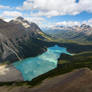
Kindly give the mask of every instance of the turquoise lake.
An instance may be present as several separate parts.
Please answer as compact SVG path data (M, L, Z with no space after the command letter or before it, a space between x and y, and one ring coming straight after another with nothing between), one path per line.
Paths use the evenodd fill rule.
M57 67L58 59L62 53L70 54L67 50L67 49L63 47L58 47L60 46L56 45L52 47L49 47L47 50L47 51L40 55L35 57L25 59L21 61L16 62L13 64L15 68L21 72L24 79L24 81L29 81L36 77L49 71Z

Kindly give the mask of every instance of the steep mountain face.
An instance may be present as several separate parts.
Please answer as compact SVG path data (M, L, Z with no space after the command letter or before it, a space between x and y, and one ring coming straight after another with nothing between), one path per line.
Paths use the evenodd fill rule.
M50 29L47 29L46 32L47 33L57 38L61 39L61 38L66 40L70 40L83 41L81 42L85 41L90 42L92 41L92 27L88 25L84 24L83 24L80 26L67 27L61 26L57 26Z
M20 60L25 57L34 56L39 53L41 53L44 49L43 50L44 46L43 44L38 45L40 44L36 44L41 42L44 43L44 41L41 41L37 39L39 38L45 40L45 35L38 26L34 23L30 23L22 18L23 17L18 17L18 18L9 22L6 22L0 19L0 59L1 63L3 61L11 61ZM44 36L42 35L43 33L44 35Z
M19 25L23 25L21 26L25 28L25 32L26 30L31 36L32 37L36 37L36 38L40 36L41 37L40 33L43 33L44 34L38 26L39 25L37 25L34 23L30 23L27 21L23 19L25 18L19 17L14 20L10 21L10 24Z

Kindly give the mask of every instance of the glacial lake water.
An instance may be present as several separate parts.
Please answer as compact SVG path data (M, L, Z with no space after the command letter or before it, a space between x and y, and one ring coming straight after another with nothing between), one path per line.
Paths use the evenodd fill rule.
M58 47L60 46L56 45L52 47L49 47L47 50L47 51L40 55L35 57L24 59L24 60L13 63L14 67L17 67L15 68L21 72L24 79L24 81L29 81L36 77L49 71L57 67L58 59L62 53L70 54L67 50L67 49L63 47Z

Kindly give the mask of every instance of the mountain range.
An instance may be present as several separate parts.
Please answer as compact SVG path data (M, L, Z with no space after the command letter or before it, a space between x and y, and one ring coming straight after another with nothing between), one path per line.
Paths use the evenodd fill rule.
M83 24L80 26L67 27L63 26L56 26L52 28L49 28L45 29L42 31L37 24L33 23L34 22L29 23L28 21L21 17L17 17L17 18L8 22L3 21L5 20L0 19L0 62L12 61L11 62L18 60L21 60L28 57L32 57L42 53L45 51L46 51L46 47L49 47L47 46L52 45L51 41L56 39L70 40L81 42L91 42L92 40L92 27L88 25L84 24Z
M15 19L8 22L3 21L5 20L0 19L0 64L1 62L0 71L1 71L0 78L1 82L0 83L0 91L11 92L19 92L22 90L26 92L51 92L52 90L55 92L65 92L72 92L70 91L76 92L74 91L79 92L79 89L81 89L80 92L84 92L84 89L89 91L90 88L92 84L90 80L92 79L92 52L92 43L90 45L84 44L72 43L71 40L79 42L92 42L92 28L91 26L84 24L80 26L67 27L63 26L57 26L50 28L46 28L42 31L37 24L33 23L29 23L28 21L21 17L19 17ZM54 69L33 79L30 83L30 81L25 81L24 82L22 77L21 81L19 81L19 80L22 76L20 76L22 73L19 69L12 65L14 61L20 61L25 58L32 57L34 57L41 54L46 51L49 46L51 46L55 45L56 44L61 47L65 47L65 48L71 55L67 53L67 54L62 53L58 59L57 67ZM40 70L45 69L46 63L48 64L48 62L54 65L51 58L52 56L56 58L58 54L62 50L63 52L63 49L55 49L56 51L54 52L53 49L50 50L52 51L48 50L49 53L46 53L50 56L48 57L43 55L43 57L38 57L33 59L33 64L26 61L22 64L17 67L23 67L23 71L27 69L29 70L24 72L27 74L27 73L31 73L34 75L35 73L43 72ZM39 61L45 62L42 66L39 62ZM12 79L14 80L19 79L16 82L11 81ZM36 66L39 72L33 69L36 68ZM47 68L48 68L53 66L48 65ZM11 82L3 82L7 80ZM16 64L18 64L23 62L19 62ZM76 84L80 86L76 87ZM39 87L35 86L39 84ZM35 60L38 61L36 64ZM28 64L29 64L33 65L29 67L30 66ZM64 39L62 40L57 40L59 39ZM38 68L38 67L42 67L43 68ZM52 54L56 53L56 55ZM65 42L62 41L65 40ZM70 40L70 42L67 41ZM29 63L27 64L26 63L25 62ZM72 82L72 84L69 83ZM6 64L4 65L1 64ZM30 75L25 75L28 76Z
M4 20L0 19L0 61L11 61L20 60L25 57L35 56L36 55L44 51L45 49L44 44L43 44L46 39L47 41L48 36L43 32L41 30L38 26L38 25L34 23L30 23L23 18L21 17L19 17L15 19L10 21L11 22L5 22Z
M78 41L83 42L91 42L92 40L92 27L88 25L84 24L80 25L82 26L71 26L73 27L65 26L56 26L49 28L46 29L45 32L50 35L54 37L59 39L70 40Z

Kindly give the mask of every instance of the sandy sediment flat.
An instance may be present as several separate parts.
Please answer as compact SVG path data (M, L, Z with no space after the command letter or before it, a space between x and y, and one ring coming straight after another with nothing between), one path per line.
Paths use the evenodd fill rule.
M9 86L1 86L0 88L0 92L92 92L92 71L90 69L86 68L81 68L83 69L74 70L73 72L58 76L56 76L56 77L44 80L42 84L39 85L32 88L29 87L25 85L26 86L15 86L17 85Z
M21 73L12 65L0 65L0 82L5 82L18 81L23 81L23 78Z
M30 88L30 87L26 85L24 86L18 86L14 85L8 86L0 86L0 92L92 92L92 70L91 70L87 68L81 68L83 69L79 69L75 70L72 72L62 75L47 79L42 82L43 83L39 85L32 88Z

